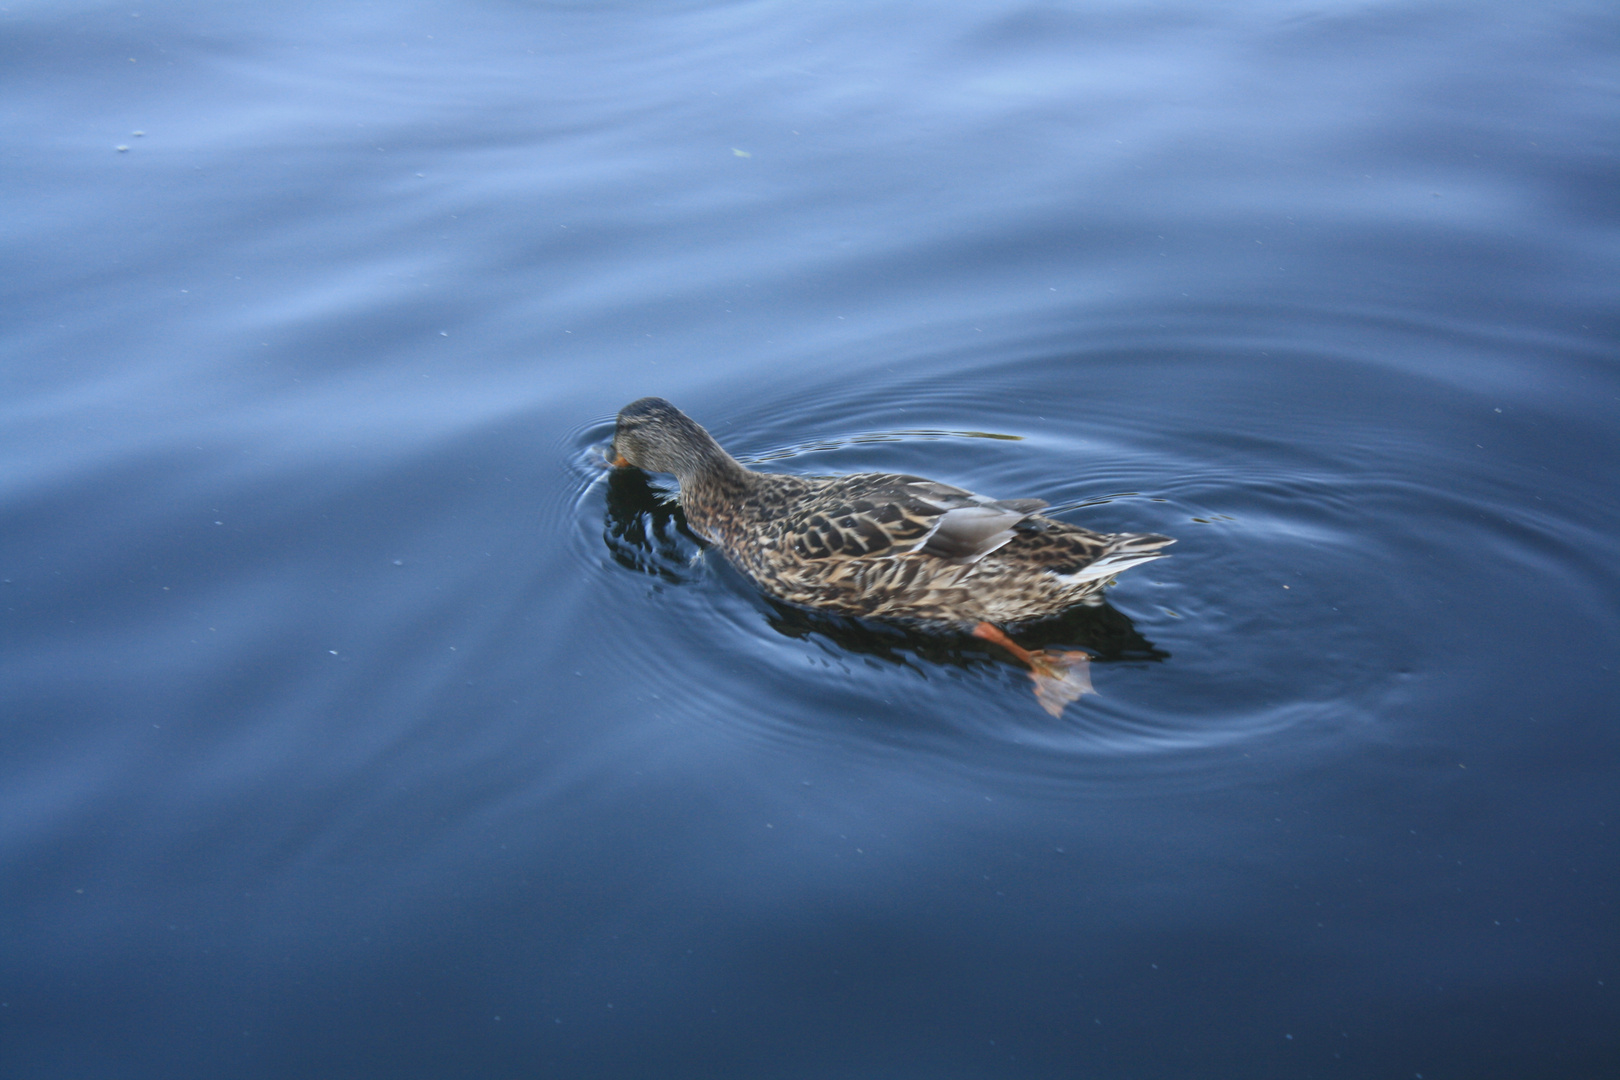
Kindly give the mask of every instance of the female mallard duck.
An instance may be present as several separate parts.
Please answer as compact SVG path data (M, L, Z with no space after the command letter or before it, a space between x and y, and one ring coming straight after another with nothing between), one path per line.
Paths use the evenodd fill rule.
M1155 534L1098 534L1036 513L1048 503L1038 499L998 500L914 476L875 473L812 477L753 472L736 461L700 426L664 399L649 397L632 402L618 414L611 454L612 464L676 475L687 524L765 591L785 602L853 616L972 628L972 634L1003 646L1029 666L1041 705L1054 715L1090 688L1087 653L1022 649L997 626L1047 617L1080 602L1099 603L1102 590L1119 571L1163 555L1158 549L1174 541Z

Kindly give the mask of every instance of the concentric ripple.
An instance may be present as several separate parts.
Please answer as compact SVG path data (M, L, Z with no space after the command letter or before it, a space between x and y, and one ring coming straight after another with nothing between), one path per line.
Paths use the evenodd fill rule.
M776 605L705 548L683 524L674 502L674 482L635 471L606 469L602 448L611 436L611 418L574 429L565 446L575 478L573 553L599 598L587 620L614 642L634 642L638 663L651 665L685 721L722 726L743 737L789 748L842 739L871 753L899 747L927 753L947 768L1009 769L1030 779L1102 775L1116 758L1161 759L1166 768L1185 768L1199 753L1299 727L1308 738L1375 721L1421 652L1400 607L1403 593L1356 585L1389 578L1389 566L1419 558L1429 514L1466 515L1466 507L1416 485L1368 439L1323 454L1322 443L1267 429L1263 402L1225 428L1185 429L1172 441L1156 435L1150 401L1071 420L1032 415L1014 383L993 370L970 377L969 384L1007 387L989 401L983 394L941 392L935 382L889 387L889 398L904 401L907 422L925 415L928 426L889 429L839 423L845 402L832 387L812 400L757 404L746 416L746 432L725 441L737 456L770 470L823 474L872 470L913 472L1007 498L1040 495L1057 514L1100 531L1159 531L1178 539L1173 556L1122 576L1109 606L1031 629L1023 639L1036 644L1078 644L1095 652L1095 694L1053 721L1038 709L1022 669L974 639L934 637L898 628L849 623ZM1051 358L1040 366L1021 362L1023 377L1037 383L1056 369L1085 364L1089 380L1122 380L1140 358ZM712 428L743 427L699 402L680 402ZM1369 506L1388 511L1383 525L1366 516ZM1201 377L1195 365L1181 365L1179 374Z

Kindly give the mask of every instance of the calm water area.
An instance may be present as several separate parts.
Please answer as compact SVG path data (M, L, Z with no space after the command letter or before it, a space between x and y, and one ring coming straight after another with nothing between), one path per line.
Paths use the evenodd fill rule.
M233 2L0 0L0 1067L6 1079L646 1077L673 1080L1592 1078L1620 1076L1620 16L1612 1L1178 0ZM911 472L1002 498L1046 498L1067 522L1176 537L1171 557L1122 574L1107 603L1028 630L1020 640L1088 649L1097 693L1049 717L1008 655L975 638L822 618L768 601L685 528L666 477L604 467L614 413L643 394L667 397L761 470Z

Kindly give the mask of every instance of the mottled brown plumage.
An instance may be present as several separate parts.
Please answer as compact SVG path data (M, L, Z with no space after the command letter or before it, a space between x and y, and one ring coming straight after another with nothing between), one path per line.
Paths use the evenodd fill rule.
M662 398L643 398L624 408L618 416L612 454L615 463L676 475L687 523L765 591L786 602L855 616L974 628L979 635L1009 647L1033 668L1043 705L1055 713L1089 687L1082 670L1066 689L1041 686L1044 679L1065 682L1063 667L1080 663L1084 653L1026 653L981 624L1012 624L1053 615L1077 603L1099 603L1101 591L1117 572L1159 556L1171 539L1153 534L1099 534L1038 514L1047 504L1040 499L997 500L915 476L892 474L801 476L752 472L736 461L699 425Z

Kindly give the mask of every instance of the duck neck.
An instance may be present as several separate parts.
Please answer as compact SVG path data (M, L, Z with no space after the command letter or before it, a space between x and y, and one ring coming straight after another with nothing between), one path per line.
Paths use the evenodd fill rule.
M755 474L736 461L717 444L711 441L703 453L690 469L677 474L683 493L698 490L729 494L738 493L748 490L752 485Z
M713 454L705 454L700 464L689 472L677 474L680 484L680 500L689 527L709 542L729 546L736 543L734 509L752 493L758 475L747 469L715 445Z

